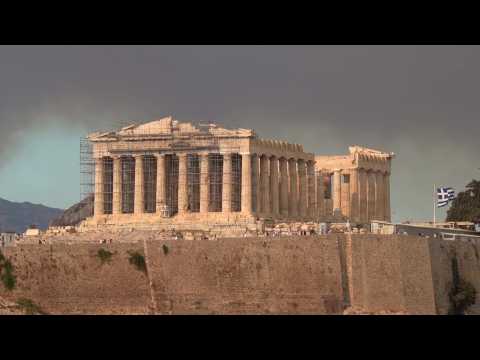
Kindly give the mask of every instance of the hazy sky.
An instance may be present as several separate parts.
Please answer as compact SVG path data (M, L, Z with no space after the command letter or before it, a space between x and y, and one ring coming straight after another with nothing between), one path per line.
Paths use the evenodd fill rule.
M68 207L79 200L79 138L91 130L110 129L123 122L144 122L172 114L178 120L216 122L227 127L254 128L262 137L280 139L304 144L306 150L318 154L346 154L349 145L356 144L395 152L391 180L393 220L431 219L433 184L454 186L459 192L471 178L480 178L479 142L480 118L480 50L479 46L0 46L0 197L15 201L30 201L56 207Z

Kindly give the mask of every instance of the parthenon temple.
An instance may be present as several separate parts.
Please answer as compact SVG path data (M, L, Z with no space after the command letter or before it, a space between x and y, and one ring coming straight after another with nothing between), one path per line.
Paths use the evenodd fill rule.
M87 136L92 145L95 165L94 216L86 221L87 226L203 229L215 227L255 228L258 221L266 220L277 222L312 221L316 222L349 220L354 223L367 223L371 220L390 220L390 197L389 182L392 154L356 146L350 147L348 156L319 156L304 151L303 146L282 141L260 139L252 129L225 129L213 124L192 125L168 117L140 125L134 124L115 132L95 133Z

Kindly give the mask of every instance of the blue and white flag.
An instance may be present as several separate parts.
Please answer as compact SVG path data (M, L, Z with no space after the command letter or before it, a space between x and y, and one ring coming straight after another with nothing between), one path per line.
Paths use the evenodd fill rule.
M455 197L455 192L453 188L447 187L441 187L437 189L437 207L442 207L447 205L449 201L453 200Z

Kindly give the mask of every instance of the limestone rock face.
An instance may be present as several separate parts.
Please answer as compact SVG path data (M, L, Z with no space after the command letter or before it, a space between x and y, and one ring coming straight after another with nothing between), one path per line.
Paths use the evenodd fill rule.
M74 226L79 224L80 222L93 215L94 196L92 195L79 202L68 209L61 215L50 222L50 226L58 227L65 226Z

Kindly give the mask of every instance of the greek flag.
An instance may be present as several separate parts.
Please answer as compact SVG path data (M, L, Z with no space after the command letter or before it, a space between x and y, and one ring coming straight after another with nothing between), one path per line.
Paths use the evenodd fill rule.
M437 207L442 207L447 205L449 201L453 200L455 197L455 192L453 188L447 187L441 187L437 189Z

